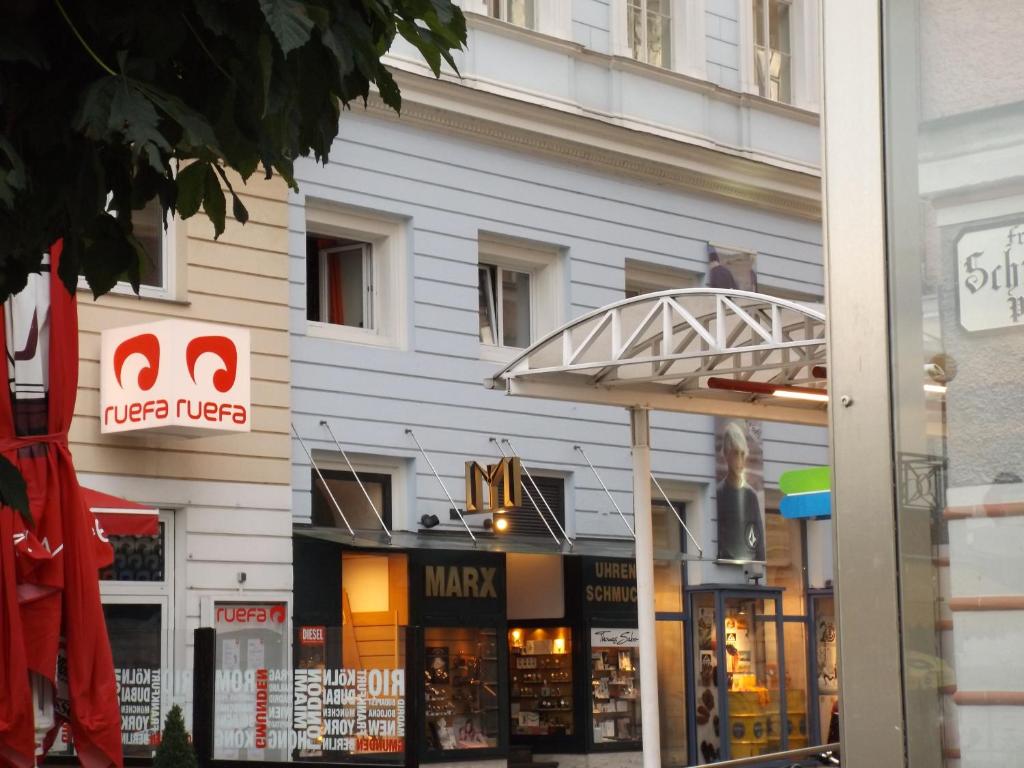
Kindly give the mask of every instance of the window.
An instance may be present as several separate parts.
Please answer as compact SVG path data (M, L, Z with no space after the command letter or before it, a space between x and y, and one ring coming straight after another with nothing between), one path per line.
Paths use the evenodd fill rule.
M534 474L533 478L537 488L524 476L522 483L522 505L504 512L504 516L509 523L505 535L519 535L540 536L550 539L551 533L545 525L545 521L556 535L560 537L560 531L551 518L552 513L560 526L565 527L565 502L564 479L559 477L545 477ZM539 517L537 507L545 519ZM540 497L536 494L539 488ZM531 500L531 496L538 506Z
M407 282L409 273L404 220L356 211L326 202L306 199L307 216L304 253L298 254L305 259L307 334L349 342L380 346L404 347L407 336Z
M125 756L152 757L172 695L180 693L171 674L173 599L172 514L162 512L157 536L109 535L114 555L113 563L100 573L102 606L109 636L120 700L122 744Z
M629 51L634 59L657 66L668 68L672 66L672 29L671 0L627 0L627 31Z
M307 319L324 323L369 329L373 329L373 244L339 238L314 235L307 236Z
M172 271L174 247L174 234L175 220L170 219L168 229L164 228L163 214L159 199L153 199L141 210L133 211L132 218L133 233L145 249L146 257L140 267L140 295L144 297L169 298L172 294L173 286ZM130 293L134 295L134 291L127 279L117 282L112 292L117 293ZM88 285L83 276L79 279L79 288L88 290Z
M506 347L525 347L529 345L531 334L530 273L505 268L495 265L481 264L478 270L479 284L480 340L484 344Z
M331 497L335 500L353 530L378 532L382 529L376 513L381 515L387 527L391 529L391 475L359 473L357 482L356 474L349 472L321 470L329 493L315 471L311 470L314 489L312 504L312 521L315 526L346 528ZM373 505L367 499L368 495Z
M497 18L515 25L531 29L537 29L537 15L536 0L488 0L488 15Z
M511 350L525 348L534 340L557 327L562 321L565 303L559 252L555 249L514 240L481 235L477 274L479 334L483 356L494 360L507 360Z
M630 298L649 293L672 289L690 288L699 285L699 278L697 273L677 268L627 260L625 267L625 298Z
M754 55L754 67L758 93L765 98L786 103L792 103L791 53L790 0L753 0Z

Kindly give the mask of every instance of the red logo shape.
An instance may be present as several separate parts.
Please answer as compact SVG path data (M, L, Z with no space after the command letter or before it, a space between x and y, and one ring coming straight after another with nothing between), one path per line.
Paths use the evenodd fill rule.
M216 389L222 393L229 391L234 384L237 371L237 350L233 341L225 336L203 336L192 339L188 344L186 350L186 360L190 377L195 383L195 365L200 356L209 352L217 355L222 361L224 366L213 375L213 383Z
M144 391L151 389L158 378L160 357L160 344L158 338L153 334L142 334L130 338L120 343L114 353L114 371L116 379L119 385L124 388L121 378L123 366L128 357L134 354L141 354L145 357L147 364L140 371L138 375L138 388Z

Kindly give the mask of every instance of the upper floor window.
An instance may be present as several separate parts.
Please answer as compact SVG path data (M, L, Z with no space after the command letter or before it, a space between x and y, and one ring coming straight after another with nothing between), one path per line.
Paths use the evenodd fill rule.
M627 40L629 49L633 58L652 65L668 68L672 66L672 25L671 0L627 0Z
M374 280L373 247L371 243L311 234L307 238L307 319L324 323L370 329L374 329Z
M404 344L407 313L406 288L408 271L403 222L399 220L353 210L318 200L307 200L305 244L306 306L307 331L309 335L380 346L400 346Z
M665 290L689 288L699 286L699 276L694 272L673 267L669 267L631 260L627 259L625 267L625 287L624 294L627 299L641 295Z
M481 236L477 271L478 286L479 339L486 356L502 359L508 356L500 348L527 348L533 341L560 324L563 303L560 260L557 250L505 239Z
M791 59L792 55L791 40L791 0L753 0L754 55L754 65L758 94L771 100L789 103L793 101L792 92Z
M489 15L515 25L531 29L538 30L537 7L536 9L537 0L487 0L487 9Z
M491 264L481 263L478 269L479 285L480 339L483 344L506 347L527 347L531 337L530 273Z
M140 286L139 295L146 297L168 298L173 294L173 265L175 220L171 219L165 230L162 208L158 198L154 198L140 210L133 211L132 218L133 234L144 247L146 256L140 265ZM128 280L121 280L114 287L110 293L135 294ZM79 288L88 289L84 276L80 276Z

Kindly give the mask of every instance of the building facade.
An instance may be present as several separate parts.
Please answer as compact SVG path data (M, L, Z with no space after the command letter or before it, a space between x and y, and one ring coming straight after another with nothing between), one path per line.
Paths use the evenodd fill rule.
M139 299L121 288L94 303L80 290L82 374L71 446L83 485L159 511L159 534L113 536L116 564L104 575L103 594L120 683L127 755L146 756L170 703L192 706L193 629L216 628L213 753L216 757L250 760L387 759L386 753L414 750L422 763L497 766L543 756L566 766L640 765L639 667L657 665L663 764L681 766L826 742L837 695L830 521L781 517L781 473L826 463L826 434L822 428L652 413L652 476L658 659L638 654L629 419L619 408L508 398L482 384L526 348L563 324L606 305L661 290L716 285L817 305L824 286L820 232L817 10L810 0L609 0L465 0L470 40L454 72L436 80L401 43L387 57L404 95L400 118L376 100L346 113L328 163L296 162L300 193L254 178L242 190L252 219L214 240L207 221L174 222L162 235L155 210L145 212L154 260ZM248 333L251 404L246 432L184 436L148 427L114 435L104 428L112 351L102 351L101 334L191 333ZM760 521L748 555L723 554L721 514L730 453L741 452ZM467 461L493 481L491 466L515 454L524 470L501 509L468 509ZM353 686L376 686L378 731L353 731L347 707ZM143 387L144 355L121 359L127 378ZM216 378L219 362L193 358L188 371ZM135 327L162 320L201 322L199 326Z
M69 443L82 485L114 498L90 496L114 547L114 564L101 573L101 591L122 699L122 731L126 756L150 756L170 705L180 704L191 721L193 629L201 625L229 625L236 604L289 605L291 597L291 552L288 328L287 215L283 181L251 180L241 195L253 218L243 227L232 221L216 241L210 223L200 217L162 229L157 205L136 215L136 230L146 241L152 260L137 298L125 284L95 302L84 283L79 290L80 385ZM203 354L189 364L195 382L227 366L250 400L246 432L215 434L200 428L193 437L171 436L157 428L107 433L107 427L136 419L117 406L103 407L112 395L134 388L143 394L159 392L166 377L181 374L186 362L171 357L168 344L196 327L206 334L233 329L249 336L249 363ZM124 355L116 374L102 370L116 357L102 351L101 337L109 333L160 338L156 351ZM158 529L133 531L118 522L141 506L158 513ZM199 323L203 325L153 326L160 321ZM158 383L145 382L147 370Z
M420 713L408 737L424 762L503 766L528 751L566 765L639 765L639 720L635 694L636 649L635 575L630 570L633 504L628 416L616 408L508 398L481 385L526 347L569 320L616 301L653 291L704 285L715 265L726 267L735 286L816 304L823 296L819 194L816 5L809 2L465 2L470 38L456 75L431 78L414 52L396 44L388 58L403 91L401 118L375 100L346 114L327 166L301 160L295 169L301 192L288 195L292 440L296 647L308 666L406 670ZM824 429L767 423L744 425L751 460L761 462L767 564L717 562L716 508L724 426L711 417L655 413L652 422L657 599L663 759L666 766L700 763L825 740L835 695L834 675L819 686L817 652L834 654L834 640L818 644L816 614L831 628L831 535L828 521L789 521L778 515L782 471L827 463ZM529 471L521 504L504 515L466 510L466 462L491 465L514 452ZM718 664L730 675L718 686Z

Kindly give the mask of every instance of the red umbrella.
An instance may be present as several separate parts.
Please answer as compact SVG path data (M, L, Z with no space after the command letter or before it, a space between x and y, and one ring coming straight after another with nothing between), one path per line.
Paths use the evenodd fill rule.
M0 765L29 766L35 763L35 752L48 749L61 723L68 722L83 767L100 768L122 765L120 718L112 658L100 601L97 570L109 560L110 548L96 533L96 525L79 487L67 441L77 392L78 362L77 310L74 298L56 277L61 249L57 243L50 257L53 280L48 270L31 278L28 287L7 302L0 317L0 338L8 363L11 397L0 396L0 451L25 477L34 525L28 530L16 512L4 506L0 511L0 684L6 695L0 703ZM40 698L52 707L52 717L33 724L33 704L29 689L30 672L51 694Z

